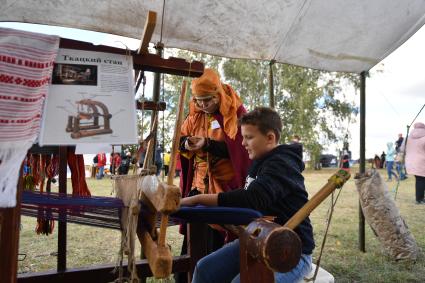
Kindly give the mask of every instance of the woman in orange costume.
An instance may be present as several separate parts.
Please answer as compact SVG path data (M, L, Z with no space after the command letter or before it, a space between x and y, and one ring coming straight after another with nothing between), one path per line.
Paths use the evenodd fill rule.
M251 162L245 149L242 145L242 139L237 122L239 117L246 112L239 97L230 86L221 82L217 73L211 69L205 69L202 77L192 80L192 98L189 105L189 114L182 125L180 147L182 170L181 186L183 197L196 193L217 193L243 187L249 166Z
M181 130L180 153L182 172L181 170L180 186L182 190L182 196L185 197L201 193L217 193L237 189L244 186L248 168L250 167L251 161L246 150L242 145L242 138L238 122L238 118L246 113L241 100L232 87L221 82L218 73L211 69L206 68L202 76L192 81L192 98L189 104L189 114L183 123ZM221 247L224 242L223 236L216 231L210 230L208 249L213 251ZM185 282L184 276L177 276L176 282ZM186 254L186 247L184 242L181 254Z

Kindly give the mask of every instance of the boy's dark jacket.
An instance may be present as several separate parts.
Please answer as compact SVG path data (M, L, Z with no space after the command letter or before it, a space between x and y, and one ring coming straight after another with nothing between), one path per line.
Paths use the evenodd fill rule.
M228 207L240 207L251 208L261 212L265 215L277 216L275 222L282 225L286 223L308 200L308 195L305 189L304 182L304 178L301 173L304 169L304 164L302 161L302 147L301 144L279 145L262 158L254 161L248 173L246 188L222 193L218 194L218 205ZM311 254L314 248L313 230L309 218L307 218L294 230L299 236L303 244L302 252L305 254Z

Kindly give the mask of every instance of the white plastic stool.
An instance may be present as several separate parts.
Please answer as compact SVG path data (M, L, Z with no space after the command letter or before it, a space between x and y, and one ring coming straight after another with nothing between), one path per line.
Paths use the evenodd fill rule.
M315 283L334 283L334 278L332 274L325 270L321 267L319 267L319 269L318 273L316 277ZM316 268L316 265L314 264L312 264L312 271L304 278L311 278L315 275L314 274ZM312 281L311 281L302 280L297 283L312 283Z

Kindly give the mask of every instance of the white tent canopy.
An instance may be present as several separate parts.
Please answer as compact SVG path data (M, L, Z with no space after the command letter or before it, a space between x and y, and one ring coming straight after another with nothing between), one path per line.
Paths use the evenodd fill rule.
M227 57L268 60L325 70L355 72L367 71L401 45L425 23L425 0L303 0L235 0L231 1L189 0L165 0L165 8L162 41L166 47L172 47ZM156 42L160 40L163 0L106 0L98 1L76 0L0 0L0 21L12 21L63 26L108 33L140 39L148 11L152 10L158 13L158 20L152 40Z

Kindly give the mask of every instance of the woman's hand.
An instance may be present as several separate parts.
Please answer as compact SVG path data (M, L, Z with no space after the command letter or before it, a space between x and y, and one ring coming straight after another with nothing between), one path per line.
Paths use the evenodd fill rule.
M191 136L187 138L185 144L185 149L189 151L194 151L202 149L202 148L205 144L206 140L206 138L197 136Z

